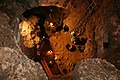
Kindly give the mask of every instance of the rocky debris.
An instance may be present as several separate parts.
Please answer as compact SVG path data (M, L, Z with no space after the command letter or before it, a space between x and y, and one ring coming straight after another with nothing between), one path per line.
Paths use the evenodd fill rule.
M39 63L36 63L26 57L21 51L17 51L13 49L6 47L0 47L0 80L47 80L47 77L42 67Z
M105 60L97 59L91 59L93 58L85 60L82 61L78 64L76 66L73 73L72 78L74 80L119 80L120 78L120 71L114 67L115 66L111 64Z

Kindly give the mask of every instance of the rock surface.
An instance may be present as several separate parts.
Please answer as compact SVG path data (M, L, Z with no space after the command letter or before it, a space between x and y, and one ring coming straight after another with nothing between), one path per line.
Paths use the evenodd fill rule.
M0 80L47 80L47 77L42 67L39 63L36 63L26 57L21 51L17 51L13 49L6 47L0 47Z
M20 21L22 13L26 10L34 7L38 7L40 5L46 5L44 6L51 5L57 5L62 7L66 6L66 3L70 8L71 13L69 16L65 21L64 19L64 24L67 24L70 28L70 30L72 30L74 26L75 26L82 14L86 8L88 4L81 4L83 1L80 3L75 3L78 1L76 0L70 0L70 2L67 0L1 0L0 3L0 10L3 12L0 12L0 64L0 79L4 80L9 79L7 80L12 80L16 79L21 80L25 80L31 79L29 80L47 79L45 74L40 64L34 62L30 60L21 52L19 47L17 43L19 38L18 33L17 35L18 29L18 25ZM77 63L83 59L90 57L93 55L92 57L105 58L110 62L114 64L116 67L120 69L120 40L120 36L119 38L120 32L120 23L119 16L116 17L112 16L118 14L116 9L119 7L119 3L116 3L116 0L105 0L99 10L96 12L94 17L93 17L88 21L86 33L85 34L88 39L88 40L85 46L85 51L83 54L81 53L68 52L65 47L67 45L62 43L67 43L71 42L70 39L70 35L69 33L61 32L61 36L58 32L57 36L51 38L51 43L53 47L56 52L56 58L57 56L59 61L58 62L60 68L64 71L63 75L68 72L69 73L70 72L71 73L74 68L74 67ZM96 59L98 60L86 60L77 65L77 66L73 75L73 80L82 79L86 80L95 78L95 80L98 79L104 80L103 79L108 80L105 78L110 78L114 80L119 80L120 78L120 77L117 77L118 75L117 71L114 66L113 66L105 61L103 61ZM109 41L109 43L110 43L108 48L104 48L104 40L105 42ZM75 60L77 56L79 56L78 60ZM81 6L84 9L80 9ZM90 75L93 78L89 78ZM62 42L61 38L64 39ZM100 76L95 76L98 74ZM115 5L118 4L118 6ZM72 8L71 6L72 3ZM107 36L108 38L105 37ZM61 63L62 60L62 65ZM111 71L108 70L110 69ZM87 71L92 71L90 72Z
M82 61L78 64L76 66L73 73L73 78L72 76L73 80L119 80L120 78L120 71L119 73L118 69L116 69L114 65L111 64L105 60L97 59L86 59L88 60L84 60Z
M0 80L41 80L39 79L43 80L47 80L48 79L45 73L45 72L42 67L39 63L35 63L35 62L27 58L24 54L24 53L21 52L21 50L18 45L15 36L13 29L10 28L13 28L9 25L11 18L7 16L7 14L0 12ZM14 23L15 25L19 25L16 23L16 24Z
M109 37L110 44L110 47L108 49L108 54L106 56L107 61L108 61L115 65L116 67L116 68L120 69L120 19L118 15L115 15L110 18L111 20L110 19L111 23L112 28L111 26L110 31L111 34L109 35L110 39Z
M7 15L7 14L0 12L0 47L4 47L17 48L17 46L15 42L13 30L12 30L10 25L9 24L10 19Z

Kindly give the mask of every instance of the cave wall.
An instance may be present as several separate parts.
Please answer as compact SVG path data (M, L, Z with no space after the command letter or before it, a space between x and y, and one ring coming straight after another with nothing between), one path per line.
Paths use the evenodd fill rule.
M84 35L80 37L84 37L87 38L87 42L85 45L85 49L83 53L80 52L76 50L73 54L73 52L69 52L65 47L67 43L70 43L70 34L66 32L67 33L62 32L60 33L56 33L55 36L54 36L50 38L51 44L53 47L55 54L56 52L56 56L58 59L58 64L62 69L66 69L71 72L74 67L75 64L84 59L94 57L98 58L105 59L110 62L114 64L118 69L119 67L119 57L120 59L119 53L120 55L119 48L120 50L119 42L120 38L119 37L119 4L118 0L114 0L114 1L109 0L105 1L101 0L102 1L98 1L97 8L89 20L86 25L86 29ZM78 1L79 6L78 4L75 8L74 5L71 5L70 12L69 16L64 20L64 24L68 25L70 29L70 31L72 30L79 20L79 19L83 14L84 10L88 7L89 3L86 1L82 3ZM78 58L77 60L77 56L80 56L79 60ZM61 61L62 63L59 62ZM66 57L63 57L64 56ZM67 63L64 63L65 62Z
M84 57L87 58L90 56L93 57L104 58L115 65L116 65L117 68L119 68L119 62L120 64L119 57L120 59L119 50L120 49L119 42L120 41L119 34L120 36L119 31L120 29L119 24L119 2L115 2L120 0L113 0L115 1L109 0L105 1L102 1L102 3L99 9L96 11L94 16L88 21L87 25L87 29L85 33L87 38L88 38L86 45L85 53L83 56L87 54L89 55ZM19 40L18 25L22 17L21 15L25 10L30 9L34 7L38 7L40 5L56 5L62 7L66 6L65 5L64 2L68 0L44 0L25 0L17 1L19 0L13 1L15 0L2 0L0 3L0 10L2 11L1 16L1 25L0 34L1 32L0 45L2 47L9 47L13 49L18 49L20 50L18 45L17 44L17 43ZM64 24L67 24L70 28L71 31L73 27L73 25L74 27L78 20L78 17L80 17L84 11L84 10L88 5L88 3L82 3L85 1L81 0L80 2L70 0L70 2L68 1L68 6L71 6L70 11L71 12L69 16L65 21L64 19ZM54 49L55 49L57 53L59 48L59 52L62 52L62 54L66 53L68 54L67 58L65 57L64 56L63 62L67 62L66 61L69 57L73 56L72 57L70 62L74 62L74 60L76 57L81 55L72 56L71 54L71 52L64 52L65 47L59 46L64 44L63 43L62 41L60 45L58 44L57 48L56 46L56 43L60 41L62 36L66 41L68 35L65 36L66 33L62 33L60 37L57 32L57 34L55 34L59 36L55 37L51 37L51 43ZM70 70L72 71L74 65L69 64L65 64L65 68L70 67L71 67ZM103 45L104 41L107 42L107 40L109 44L108 48L104 48ZM84 58L79 58L81 59L77 61L81 61ZM5 16L3 19L3 15L7 15L7 17ZM31 65L33 63L34 65L34 62L33 62L29 64ZM71 3L74 3L74 5L71 5ZM5 21L3 20L5 17L6 19ZM81 7L82 7L82 9L78 8ZM114 18L115 20L115 25L114 22ZM68 43L69 41L68 42L64 42L64 43ZM64 8L68 8L67 6ZM7 14L3 14L3 12ZM44 72L40 74L44 74ZM28 59L27 56L26 59ZM117 33L115 32L118 31ZM107 36L108 38L105 37ZM39 63L38 65L40 66ZM4 74L4 69L3 72ZM4 1L4 5L3 3ZM116 5L117 3L118 5ZM22 60L24 60L23 58ZM5 63L4 61L3 63ZM75 62L77 63L79 62ZM64 67L63 65L62 67ZM36 79L38 79L37 77ZM80 4L82 5L79 5ZM70 65L72 66L69 66Z
M26 80L30 79L31 80L35 79L36 80L40 79L47 80L48 78L45 73L43 69L42 65L38 64L40 63L35 63L35 62L29 59L28 58L28 57L24 55L24 54L19 47L16 41L15 35L13 29L11 29L11 27L9 23L10 22L10 18L6 13L0 12L0 80ZM17 25L16 23L15 25Z
M119 44L120 37L119 39L120 34L119 21L120 21L119 16L119 0L110 1L112 0L108 0L106 1L102 1L102 3L99 9L95 14L89 21L87 24L88 30L91 34L92 33L89 37L90 37L91 41L95 41L93 43L95 42L95 46L94 44L95 49L93 49L96 57L99 58L103 58L112 63L118 68L120 68L119 64L120 60L119 62L120 55L119 57L120 51L119 52L120 46L119 47L120 42Z
M48 80L48 78L43 69L42 65L33 61L29 59L24 54L21 50L17 43L18 43L19 39L19 33L18 26L21 19L21 16L23 12L27 9L27 4L23 4L15 1L15 0L4 0L0 1L0 80L31 80L40 80L38 79L44 80Z

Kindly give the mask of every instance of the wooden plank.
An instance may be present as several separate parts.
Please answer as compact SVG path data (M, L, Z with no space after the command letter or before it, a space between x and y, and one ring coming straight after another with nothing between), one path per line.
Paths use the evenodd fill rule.
M51 79L53 75L52 74L44 58L41 60L41 63L44 68L46 73L50 79Z

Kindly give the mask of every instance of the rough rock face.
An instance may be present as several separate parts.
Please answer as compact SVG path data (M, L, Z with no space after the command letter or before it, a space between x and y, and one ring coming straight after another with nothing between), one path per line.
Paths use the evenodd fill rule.
M100 2L102 3L98 10L96 12L93 16L88 22L86 28L87 26L87 31L86 31L88 35L87 35L89 39L90 40L91 40L93 44L91 45L91 49L93 46L93 52L92 52L95 56L95 57L99 58L103 58L107 60L109 62L115 65L116 68L120 69L120 54L119 56L120 52L120 36L119 38L120 34L120 29L119 24L120 26L119 10L120 5L119 5L120 3L115 0L114 1L110 0L105 0L107 1Z
M96 52L97 54L95 55L99 58L105 58L106 55L108 50L109 49L111 45L107 45L109 46L105 47L104 43L106 43L110 44L114 42L111 42L111 37L110 39L112 31L110 31L114 29L112 29L113 25L111 23L111 18L112 16L117 14L117 12L116 1L106 0L108 1L103 1L102 3L103 7L102 5L99 10L98 10L93 18L90 19L94 19L92 20L94 21L90 20L91 23L90 22L88 26L94 27L92 33L93 35L91 36L95 36L92 38L95 39L97 47ZM91 24L92 22L93 24L92 26Z
M20 50L17 44L19 38L16 39L17 34L18 30L18 25L20 21L21 17L21 15L25 10L30 9L34 7L38 7L40 5L46 5L44 6L51 5L57 5L63 7L67 7L65 6L69 5L71 13L68 18L64 20L64 24L67 24L70 28L70 30L72 30L74 26L75 26L79 19L78 19L82 14L86 8L88 4L84 4L85 0L78 0L82 2L79 2L78 4L77 0L27 0L1 0L0 2L0 10L3 12L0 12L0 48L1 46L0 50L0 79L4 80L7 75L7 78L12 80L16 79L20 80L29 79L31 80L36 79L41 79L46 77L45 72L44 74L43 69L38 69L41 68L41 65L37 63L37 64L30 60L26 57L23 54ZM103 58L107 58L108 61L112 63L118 68L120 68L120 49L119 43L120 27L119 16L115 17L112 15L116 15L117 10L116 5L116 0L104 0L102 5L99 10L95 13L95 16L90 19L87 25L86 36L88 38L87 42L85 46L85 52L84 54L75 52L67 52L66 47L65 49L66 44L63 45L63 43L68 43L71 42L69 36L70 38L70 34L65 32L58 33L56 34L57 36L51 38L51 43L56 52L56 57L58 57L58 63L63 72L63 75L66 75L67 71L68 73L70 72L71 73L74 68L75 64L77 63L83 59L87 58L93 54L92 58L93 57ZM107 73L105 73L111 69L113 70L113 73L114 79L118 80L120 77L117 77L118 74L116 69L114 67L103 61L95 60L86 60L85 62L78 64L79 69L75 69L76 73L73 74L73 80L77 80L79 75L84 75L79 79L83 79L87 80L89 78L87 77L89 73L90 72L87 73L92 66L93 68L96 63L95 68L97 68L95 72L102 70L106 76L102 74L100 74L101 79L109 78L113 79L112 75L112 72L108 72L108 76ZM108 38L109 39L110 43L108 48L104 48L104 42L108 42ZM79 66L82 65L88 65L87 70L85 73L85 77L83 72L86 67L85 67ZM108 66L107 71L105 72L103 67L102 64L106 64L105 66L109 65ZM95 76L90 74L91 78L89 79L95 78L95 80L99 78L99 76L95 77ZM83 10L79 8L82 6ZM75 58L79 56L78 60ZM65 40L62 41L61 38ZM44 76L41 77L40 74ZM26 66L31 66L31 69L30 67ZM92 72L92 68L90 71ZM2 3L1 2L4 2L4 4ZM56 43L60 42L59 43L59 44ZM110 74L111 77L109 77ZM62 60L62 65L61 63ZM35 72L38 71L40 72Z
M109 37L110 37L110 41L109 39L110 43L110 48L108 50L109 53L105 56L108 56L106 57L107 61L108 61L115 65L116 67L116 68L120 69L120 19L118 15L115 15L110 18L111 20L110 19L112 26L110 29L110 33L111 33Z
M0 80L41 80L39 79L43 80L47 80L46 74L45 73L42 67L39 63L36 63L26 57L21 51L17 51L13 49L6 47L1 47L0 50Z
M120 72L113 66L115 65L113 65L108 62L104 60L98 59L89 59L81 61L78 65L77 64L74 70L73 77L72 76L73 80L119 80L120 78Z
M39 63L35 63L34 61L28 59L21 51L17 43L17 41L15 37L13 29L12 30L10 24L9 26L10 18L4 13L0 12L0 80L17 80L15 79L20 80L37 80L41 79L43 80L47 80L47 77L42 67Z
M37 20L37 17L34 17L34 16L30 18L35 18L35 19L32 19L27 21L27 20L24 20L23 22L21 22L21 24L20 23L19 29L21 34L22 34L23 37L24 37L24 40L25 42L23 42L26 47L31 48L35 46L35 44L38 44L38 42L41 40L39 39L40 37L37 36L37 32L40 33L40 30L36 30L37 32L35 32L35 28L38 28L38 27L36 27L36 25L38 20ZM32 20L34 20L33 22ZM35 34L36 33L36 34Z
M17 44L16 46L14 37L13 33L13 30L12 30L10 25L9 24L10 18L4 13L0 12L0 47L4 47L17 48Z

